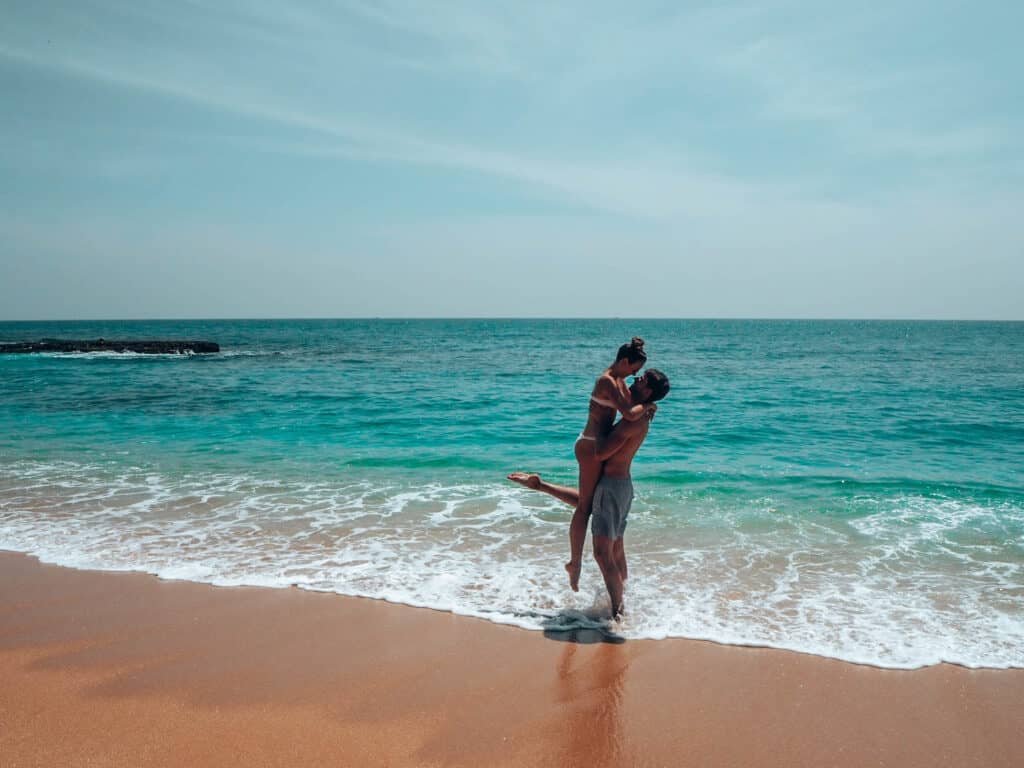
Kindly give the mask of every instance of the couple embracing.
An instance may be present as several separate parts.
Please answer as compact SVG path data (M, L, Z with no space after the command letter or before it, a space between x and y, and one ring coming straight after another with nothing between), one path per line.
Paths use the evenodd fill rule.
M656 369L649 369L642 375L637 375L647 360L643 339L636 337L621 346L614 362L597 379L590 400L587 424L575 443L575 454L579 467L578 489L548 483L535 474L516 472L509 475L508 479L532 489L547 493L575 508L569 531L570 559L565 566L572 590L577 591L588 518L591 525L594 555L608 589L613 619L621 616L623 588L627 573L623 536L633 495L630 471L632 460L648 432L650 421L658 407L654 404L666 395L670 388L667 376ZM635 376L632 386L626 386L626 376ZM622 416L616 424L616 414Z

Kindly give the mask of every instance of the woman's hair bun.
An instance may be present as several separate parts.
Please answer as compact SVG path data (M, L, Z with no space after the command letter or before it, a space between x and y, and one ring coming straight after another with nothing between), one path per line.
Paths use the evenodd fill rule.
M616 361L624 358L633 363L638 361L645 362L647 357L644 348L644 341L642 337L634 336L629 343L621 345L617 353Z

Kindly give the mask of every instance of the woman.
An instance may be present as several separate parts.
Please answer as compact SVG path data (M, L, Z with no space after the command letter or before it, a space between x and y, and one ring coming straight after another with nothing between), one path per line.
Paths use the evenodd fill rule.
M602 463L597 457L597 438L605 436L611 431L617 411L625 420L636 421L657 406L650 404L633 405L625 380L627 376L636 374L645 364L644 339L634 336L630 343L621 346L614 362L597 379L591 397L587 424L575 443L574 449L579 468L578 499L570 526L570 561L565 564L572 590L577 592L582 560L582 554L594 491L601 474Z

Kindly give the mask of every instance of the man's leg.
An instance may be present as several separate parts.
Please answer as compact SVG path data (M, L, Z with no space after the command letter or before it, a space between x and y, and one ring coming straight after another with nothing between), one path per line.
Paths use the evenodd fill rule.
M615 559L615 541L608 537L596 534L593 538L594 557L601 571L610 597L612 617L616 618L622 613L623 579Z
M624 537L620 537L614 541L613 552L614 559L620 573L621 578L624 583L627 580L628 576L627 564L624 549Z

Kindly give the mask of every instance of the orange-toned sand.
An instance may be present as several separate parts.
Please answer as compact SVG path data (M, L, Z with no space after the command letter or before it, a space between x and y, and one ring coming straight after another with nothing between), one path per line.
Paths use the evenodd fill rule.
M911 672L881 670L792 653L677 640L582 644L547 639L541 634L436 612L297 590L225 589L128 574L77 571L44 565L23 555L0 552L0 766L30 766L554 766L980 766L1024 766L1024 671L973 671L947 665Z

